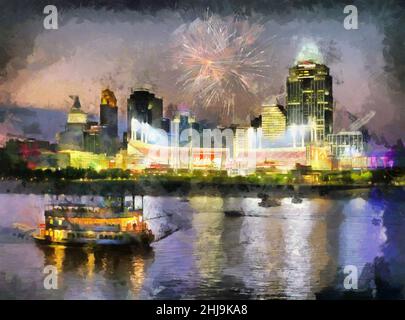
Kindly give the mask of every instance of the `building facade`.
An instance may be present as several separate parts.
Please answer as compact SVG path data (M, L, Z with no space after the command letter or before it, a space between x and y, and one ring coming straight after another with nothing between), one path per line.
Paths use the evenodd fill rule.
M101 94L100 113L100 125L106 127L107 134L113 139L118 138L118 113L117 100L113 92L108 89L104 89Z
M84 137L83 132L86 127L87 123L87 115L83 110L82 112L80 101L78 96L69 96L73 99L73 104L68 114L67 123L64 131L59 133L57 136L57 141L60 149L62 150L66 149L73 150L84 150Z
M152 93L146 89L138 89L133 91L130 96L127 100L127 128L129 133L133 132L132 131L132 119L136 119L140 125L141 124L145 123L155 128L161 128L161 124L163 116L163 100Z
M262 122L261 120L263 138L271 140L275 140L285 135L286 129L286 112L283 106L277 104L273 105L263 105L262 114Z
M325 65L315 63L311 61L304 61L289 69L289 75L287 79L287 126L304 126L310 129L306 133L305 141L318 142L322 142L326 140L327 135L333 133L333 103L332 78L329 74L329 68Z
M343 131L336 134L331 134L327 136L327 140L330 145L331 151L332 156L339 159L342 158L350 158L362 155L364 151L364 147L363 136L360 131L346 132Z

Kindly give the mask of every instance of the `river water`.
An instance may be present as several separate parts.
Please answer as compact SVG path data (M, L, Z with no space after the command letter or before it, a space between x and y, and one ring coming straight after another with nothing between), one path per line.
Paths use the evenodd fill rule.
M404 298L405 271L405 190L393 189L383 192L373 189L360 196L304 198L301 204L293 204L290 197L282 198L280 207L264 208L258 206L259 199L242 194L238 197L192 196L188 198L166 197L145 197L145 217L159 240L153 244L151 250L87 248L75 248L60 246L38 246L29 239L14 236L11 227L16 222L34 226L41 222L44 205L52 200L50 196L9 194L0 194L0 298L13 299L208 299L216 298L231 299L245 298L252 299L308 299L341 297L346 291L343 285L347 273L344 268L350 266L350 276L358 275L356 294L380 298L387 296L397 298ZM56 266L58 273L58 289L45 290L43 268L48 265ZM246 217L226 217L223 210L242 209ZM166 237L162 237L168 231L174 232ZM85 197L81 197L82 202L90 201Z

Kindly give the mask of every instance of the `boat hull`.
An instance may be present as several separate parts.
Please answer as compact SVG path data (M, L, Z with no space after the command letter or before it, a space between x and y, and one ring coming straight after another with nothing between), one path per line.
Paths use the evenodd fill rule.
M70 246L136 246L149 247L153 240L153 236L151 236L144 234L146 235L138 235L132 236L122 240L102 239L88 239L84 238L78 239L72 239L52 240L48 237L33 236L36 243L42 245L50 245L54 244Z

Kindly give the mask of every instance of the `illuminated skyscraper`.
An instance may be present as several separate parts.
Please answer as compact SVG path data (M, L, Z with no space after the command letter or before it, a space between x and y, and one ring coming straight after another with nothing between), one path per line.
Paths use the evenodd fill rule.
M82 111L80 102L79 97L80 96L71 96L69 97L73 100L73 104L68 114L67 125L68 127L78 125L76 126L81 127L84 126L87 122L87 114L83 111Z
M262 133L264 138L271 140L275 140L281 137L285 134L286 128L286 112L283 106L276 104L270 105L263 105L262 114Z
M113 92L108 89L104 89L101 94L100 113L100 125L106 127L106 131L109 136L113 139L118 137L118 115L117 100Z
M173 122L178 124L178 134L181 135L184 130L196 129L195 126L196 123L195 118L189 111L178 111L174 117ZM191 137L189 135L187 141L180 140L180 145L185 144L186 144L190 141Z
M87 124L87 115L83 110L82 112L80 101L78 96L69 96L73 100L73 104L68 114L67 123L64 131L57 134L57 139L60 150L82 150L84 146L83 131Z
M89 125L85 133L85 141L86 147L89 151L97 153L100 152L112 155L116 153L119 149L118 130L118 113L117 100L113 91L106 89L101 92L100 111L100 125ZM97 146L99 142L100 146L98 148Z
M187 129L192 128L194 123L195 123L195 117L191 115L192 114L188 111L180 111L182 112L178 112L176 116L174 117L179 119L179 124L180 134L183 130Z
M332 78L329 74L329 68L322 64L318 64L311 61L305 61L297 63L297 65L289 69L289 75L287 79L287 126L294 126L306 127L305 141L321 142L326 140L326 135L333 133L333 107Z

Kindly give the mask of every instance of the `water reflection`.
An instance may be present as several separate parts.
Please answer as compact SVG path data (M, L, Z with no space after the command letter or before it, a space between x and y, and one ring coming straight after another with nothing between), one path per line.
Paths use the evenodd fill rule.
M225 258L223 248L223 243L221 237L222 231L224 227L224 216L222 213L223 199L219 197L213 197L199 196L190 198L190 207L195 210L192 223L195 233L194 248L195 262L198 269L203 285L208 286L214 286L214 281L218 281L222 272Z
M154 255L153 250L129 248L91 248L71 247L59 245L54 245L50 246L39 246L44 256L44 266L49 265L55 265L58 271L58 287L64 294L64 299L92 299L96 298L109 299L121 299L138 298L143 283L145 278L145 272L148 266L153 263Z

